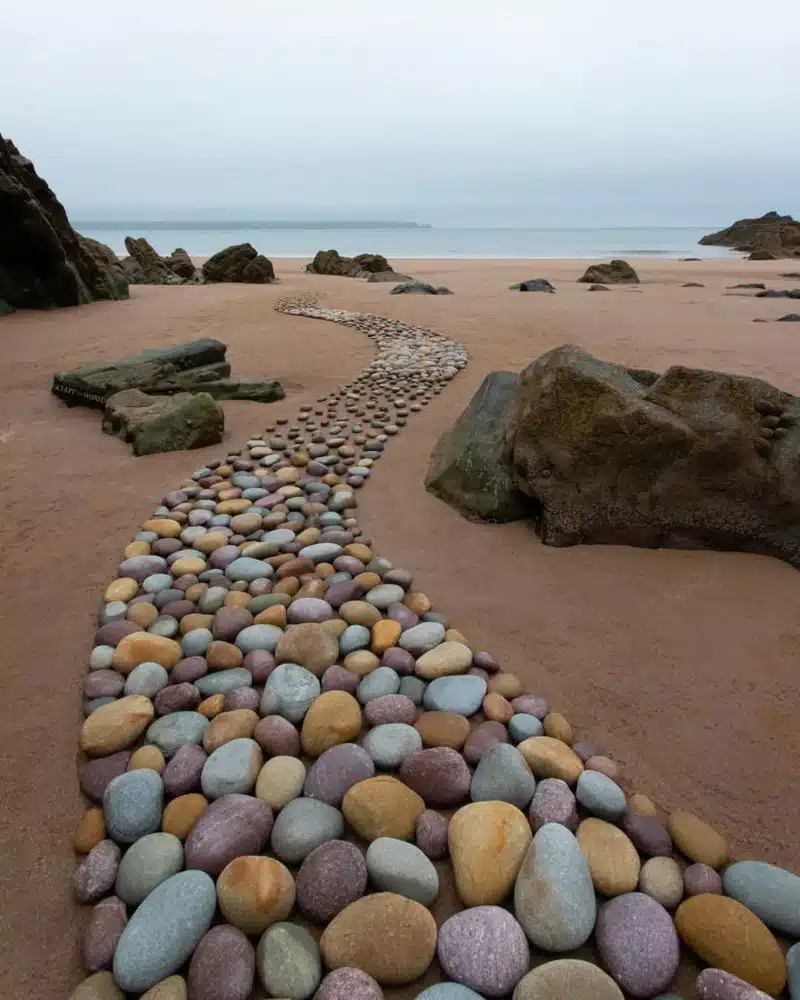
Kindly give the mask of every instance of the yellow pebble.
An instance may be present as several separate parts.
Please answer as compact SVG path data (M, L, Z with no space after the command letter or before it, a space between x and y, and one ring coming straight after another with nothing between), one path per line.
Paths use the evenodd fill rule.
M287 617L286 608L282 605L274 605L267 608L256 616L254 620L254 624L267 624L276 626L280 628L284 628L287 622Z
M122 577L109 584L105 591L104 598L105 602L110 602L117 601L128 602L136 596L139 590L139 584L135 579Z
M252 501L244 499L228 499L217 504L215 509L217 514L227 514L234 515L242 513L252 505Z
M388 649L396 645L402 631L402 629L399 623L389 619L384 619L372 626L370 648L373 653L380 655Z
M106 825L103 810L99 808L90 808L82 816L75 830L73 837L73 846L76 853L87 854L106 837Z
M150 769L157 771L159 774L163 772L166 762L163 754L159 748L151 745L147 745L140 748L134 752L129 762L127 770Z
M145 541L135 541L128 544L124 550L124 555L125 559L143 555L149 555L151 552L151 547L149 542Z
M164 538L177 538L180 534L182 529L180 524L174 520L166 518L153 518L143 523L141 527L141 531L146 531L153 532Z
M171 564L170 569L172 576L176 578L187 574L196 575L206 571L208 567L205 561L197 557L188 556L177 560Z
M142 602L130 606L126 614L126 618L133 623L145 629L150 627L158 617L158 611L153 604L146 602Z
M225 698L224 694L214 694L203 701L198 705L196 711L208 718L213 718L222 712Z

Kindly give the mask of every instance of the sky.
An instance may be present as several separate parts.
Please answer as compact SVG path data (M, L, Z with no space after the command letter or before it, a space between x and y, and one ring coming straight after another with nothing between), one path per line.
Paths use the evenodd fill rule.
M126 5L108 0L28 0L23 4L0 4L0 131L30 157L75 218L399 218L444 225L714 225L773 209L800 215L800 91L796 81L799 0L495 0L141 0Z

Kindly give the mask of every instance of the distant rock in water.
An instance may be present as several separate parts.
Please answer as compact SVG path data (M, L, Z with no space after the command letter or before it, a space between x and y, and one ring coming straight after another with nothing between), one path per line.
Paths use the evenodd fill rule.
M85 304L98 299L120 299L128 297L128 283L123 271L110 263L113 251L96 241L82 237L72 228L65 210L49 186L37 173L31 161L24 157L13 143L0 135L0 298L10 308L44 309Z
M343 257L335 249L317 252L313 261L306 266L306 270L311 273L361 278L367 278L372 274L384 272L395 274L392 267L384 256L375 254L362 254L352 257ZM401 280L403 276L397 274L397 280Z
M705 236L698 241L702 245L708 245L728 247L750 254L750 260L766 260L787 257L800 256L800 221L796 220L790 215L781 216L774 210L758 218L739 219L726 229Z
M536 279L529 279L509 286L510 290L516 290L524 292L540 292L555 293L555 288L548 279L538 278Z
M203 264L202 273L207 283L229 282L263 284L275 281L275 273L271 261L261 254L249 243L228 246L211 257Z
M452 291L444 286L434 286L428 283L416 280L412 280L398 285L390 290L390 294L417 294L440 295L446 295L453 294Z
M643 547L706 548L769 554L800 568L800 491L796 471L800 455L800 399L760 379L674 365L662 375L603 361L570 344L543 354L517 377L504 372L489 375L453 428L442 436L434 450L426 479L427 488L469 516L489 521L505 520L515 515L533 517L545 545L562 546L586 543L626 544Z
M218 403L207 393L180 393L170 397L150 396L137 389L129 389L113 394L106 403L102 425L102 430L132 444L133 453L137 456L204 447L220 443L224 433L224 412Z
M624 260L615 259L608 264L591 265L577 281L592 284L639 284L639 278L633 267Z

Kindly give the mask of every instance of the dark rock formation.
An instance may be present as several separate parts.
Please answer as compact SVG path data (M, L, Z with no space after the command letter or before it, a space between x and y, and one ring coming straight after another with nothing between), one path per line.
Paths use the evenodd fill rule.
M280 383L269 379L231 377L231 366L225 359L227 348L224 343L211 339L203 339L164 349L147 350L120 360L85 366L70 372L55 374L51 391L70 406L81 405L102 409L110 396L121 391L134 388L152 395L166 395L189 392L205 392L218 399L237 399L268 402L283 398L284 393Z
M416 280L412 280L398 285L390 290L390 294L417 294L440 295L446 295L453 294L451 290L443 286L436 287L428 283Z
M455 507L468 518L494 522L517 521L529 515L532 504L515 488L509 468L504 460L505 444L510 427L510 418L520 381L519 375L509 372L493 372L488 375L452 428L441 436L432 453L424 485L432 493Z
M592 284L639 284L639 278L633 267L623 260L616 259L607 264L591 265L577 281Z
M342 256L334 249L325 251L319 251L315 256L313 261L306 266L306 270L311 273L344 276L349 277L366 278L370 274L385 272L394 273L392 267L384 256L373 254L361 254L350 258Z
M97 265L100 276L99 281L99 288L104 294L97 297L107 299L123 299L128 297L129 278L116 254L109 246L92 238L78 234L79 241L84 251L93 258Z
M756 297L761 298L779 298L800 299L800 289L783 290L771 289L767 289L756 293Z
M781 317L776 321L780 322L800 322L800 313L790 313Z
M595 283L590 285L588 291L593 292L605 292L610 291L606 285L599 283Z
M680 287L687 288L702 288L706 286L702 283L694 282L686 282Z
M522 372L519 388L504 417L507 428L502 458L512 483L538 514L538 529L545 544L611 543L651 547L708 548L771 554L800 568L800 424L800 399L759 379L675 366L662 375L604 362L569 344L545 354ZM494 521L496 512L488 503L481 517ZM459 489L467 496L473 484L469 477Z
M149 284L180 284L185 280L168 265L167 259L161 257L145 238L136 238L128 236L125 240L125 245L133 264L127 264L123 263L132 283ZM136 281L132 275L136 275Z
M516 290L524 292L540 292L555 293L555 289L549 280L540 278L535 279L529 279L509 286L510 290Z
M197 270L187 251L182 248L176 248L171 255L163 259L168 268L174 273L186 281L192 281L196 280Z
M127 283L121 270L111 271L104 254L94 249L103 245L81 237L70 225L66 212L48 185L37 173L31 161L20 154L14 144L0 136L0 298L14 308L49 308L80 305L98 299L127 298Z
M786 273L781 273L779 277L790 280L800 280L800 272L788 272Z
M765 283L757 282L747 282L745 283L738 283L731 286L726 286L726 288L731 290L738 289L764 290L766 287Z
M415 280L410 276L397 272L391 271L382 271L370 272L366 274L366 282L371 283L398 282Z
M8 315L15 312L15 308L8 303L4 299L0 299L0 317Z
M224 431L224 412L218 403L207 393L179 393L170 397L150 396L137 389L128 389L110 396L105 405L102 428L105 433L113 434L132 444L133 453L137 456L205 447L221 443Z
M704 236L699 242L703 245L710 245L734 248L742 252L750 253L750 259L776 259L783 257L800 256L800 221L793 219L791 215L781 216L774 210L758 218L740 219L721 231Z
M248 243L230 246L216 253L205 262L202 268L203 276L207 282L215 283L224 282L265 284L275 281L275 273L272 263Z

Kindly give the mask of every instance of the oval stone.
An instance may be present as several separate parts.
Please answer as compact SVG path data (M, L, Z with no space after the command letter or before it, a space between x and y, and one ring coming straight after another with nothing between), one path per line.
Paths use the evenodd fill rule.
M426 809L418 816L416 821L415 836L416 844L430 860L440 860L448 853L448 842L449 820L441 814L433 810Z
M575 959L562 959L542 964L525 975L518 984L511 1000L576 1000L624 1000L622 992L612 978L595 964Z
M529 819L535 832L548 823L559 823L571 831L575 831L578 826L577 802L574 794L565 781L555 778L548 778L539 782L529 808Z
M510 913L498 906L477 906L451 916L440 928L437 946L437 955L443 970L448 977L487 997L497 997L509 994L528 970L530 963L529 947L522 928Z
M280 715L292 722L296 723L301 721L312 703L321 694L320 681L311 671L295 664L285 663L276 667L267 680L264 693L269 692L277 698L276 714Z
M525 758L536 778L558 778L570 784L576 783L584 769L581 760L572 749L560 740L546 736L528 738L519 744L518 748Z
M329 973L322 981L315 995L315 1000L383 1000L383 993L378 983L370 976L358 969L348 968L341 968Z
M295 902L295 884L290 872L278 861L272 858L251 855L237 857L227 865L217 880L217 893L220 910L229 923L249 935L260 935L266 928L288 916Z
M109 837L118 843L130 844L147 834L157 831L160 827L163 795L163 783L160 775L155 771L148 769L139 769L124 773L113 779L106 788L103 797L103 808Z
M514 883L531 840L530 827L523 813L512 805L504 802L480 802L466 806L456 812L449 823L448 842L458 894L466 906L500 903L505 899Z
M364 894L367 888L368 872L364 855L354 844L340 840L331 840L315 848L303 861L296 878L296 894L298 907L309 918L318 923L326 924L342 910Z
M317 757L339 744L348 743L357 737L361 729L362 716L359 704L353 696L343 691L331 691L320 694L313 702L304 717L301 732L301 745L307 755Z
M592 818L584 820L579 826L577 833L578 843L587 860L593 883L598 892L611 896L632 892L637 888L641 864L636 849L626 835L617 827L603 820Z
M83 723L79 739L80 748L90 756L98 757L112 754L130 747L144 731L153 719L154 709L150 699L141 695L129 695L104 705L92 712Z
M445 636L445 629L443 625L437 622L424 622L406 629L398 641L398 645L409 652L415 657L419 657L443 643Z
M723 883L727 895L741 902L768 926L794 939L800 938L800 877L787 870L760 861L742 861L730 865L724 872Z
M168 795L176 797L192 792L199 787L201 774L207 757L206 753L199 745L192 743L179 747L167 764L162 774L162 778L165 790Z
M254 786L263 762L263 754L258 744L250 738L239 738L222 745L209 756L203 768L201 776L201 787L204 795L211 800L232 793L245 794L251 790Z
M116 895L128 905L137 906L160 884L183 868L183 845L178 838L168 833L157 832L146 835L132 844L123 857L118 870L115 887Z
M464 676L442 676L433 680L426 689L423 699L424 706L429 710L445 711L468 717L476 713L481 707L486 691L486 682L483 678L471 675Z
M255 950L242 931L226 925L212 927L201 939L191 959L188 972L188 992L192 1000L247 1000L251 993L255 975Z
M189 711L171 713L158 719L148 728L146 736L147 742L156 746L160 749L166 758L171 758L181 747L191 744L200 744L209 721L206 717L197 712Z
M578 778L576 789L576 796L579 803L592 814L602 819L614 822L622 816L626 809L626 798L622 789L608 777L598 771L586 770Z
M114 884L120 862L121 853L119 847L113 840L105 839L96 844L73 872L72 882L74 895L77 901L83 903L95 902L111 891Z
M284 998L288 1000L306 1000L313 995L321 979L321 963L319 950L316 941L306 929L298 925L281 921L269 927L260 939L256 954L256 961L259 977L269 996Z
M127 922L127 910L125 904L114 895L102 900L93 907L91 914L82 934L81 951L84 968L90 973L111 968L115 951Z
M184 850L186 868L201 869L216 878L230 861L239 856L259 853L268 841L273 823L273 813L267 803L247 795L231 794L214 800L196 822L186 840Z
M481 759L472 777L470 789L470 796L474 802L496 800L510 803L523 810L527 808L535 792L536 782L522 754L512 744L498 743L488 749Z
M319 800L333 806L339 807L347 791L354 785L373 776L375 772L374 763L365 749L353 743L344 743L326 750L313 764L305 780L305 787L303 793L306 797Z
M702 1000L771 1000L767 994L736 976L718 969L705 969L697 978L695 985L697 996ZM790 987L790 1000L796 1000L795 996ZM666 1000L662 997L658 1000Z
M595 936L602 963L625 992L634 997L651 997L667 988L674 978L680 959L679 940L669 913L651 897L642 893L635 892L619 896L602 906L598 914Z
M722 868L728 859L728 845L726 840L709 825L691 813L680 811L669 814L667 824L668 830L675 844L682 853L692 861L706 864L715 869Z
M469 647L460 642L450 641L445 641L419 657L415 668L417 675L427 680L431 680L451 675L464 674L472 664L472 653ZM485 691L481 696L481 702Z
M641 892L651 897L662 906L668 909L674 909L680 902L683 897L684 890L682 873L679 865L672 857L653 857L646 861L642 867L639 879L639 888Z
M340 838L344 832L344 818L339 810L323 802L307 798L298 798L288 803L277 816L272 830L271 841L272 850L280 860L287 864L299 864L317 847L324 842Z
M418 847L395 838L381 837L372 842L366 851L366 864L370 878L375 887L380 891L392 892L414 900L428 907L435 901L439 891L439 877L433 864Z
M438 747L420 751L405 759L400 769L400 776L407 785L421 796L426 805L434 807L453 807L463 802L468 794L471 781L471 773L462 756L455 750L445 747Z
M342 810L347 821L361 839L370 842L380 837L391 837L408 841L414 834L416 819L425 807L424 800L405 784L390 776L380 775L360 782L352 786L345 795L342 804Z
M422 749L422 737L416 728L404 723L391 723L377 726L364 735L362 745L377 767L386 770L395 770L409 757Z

